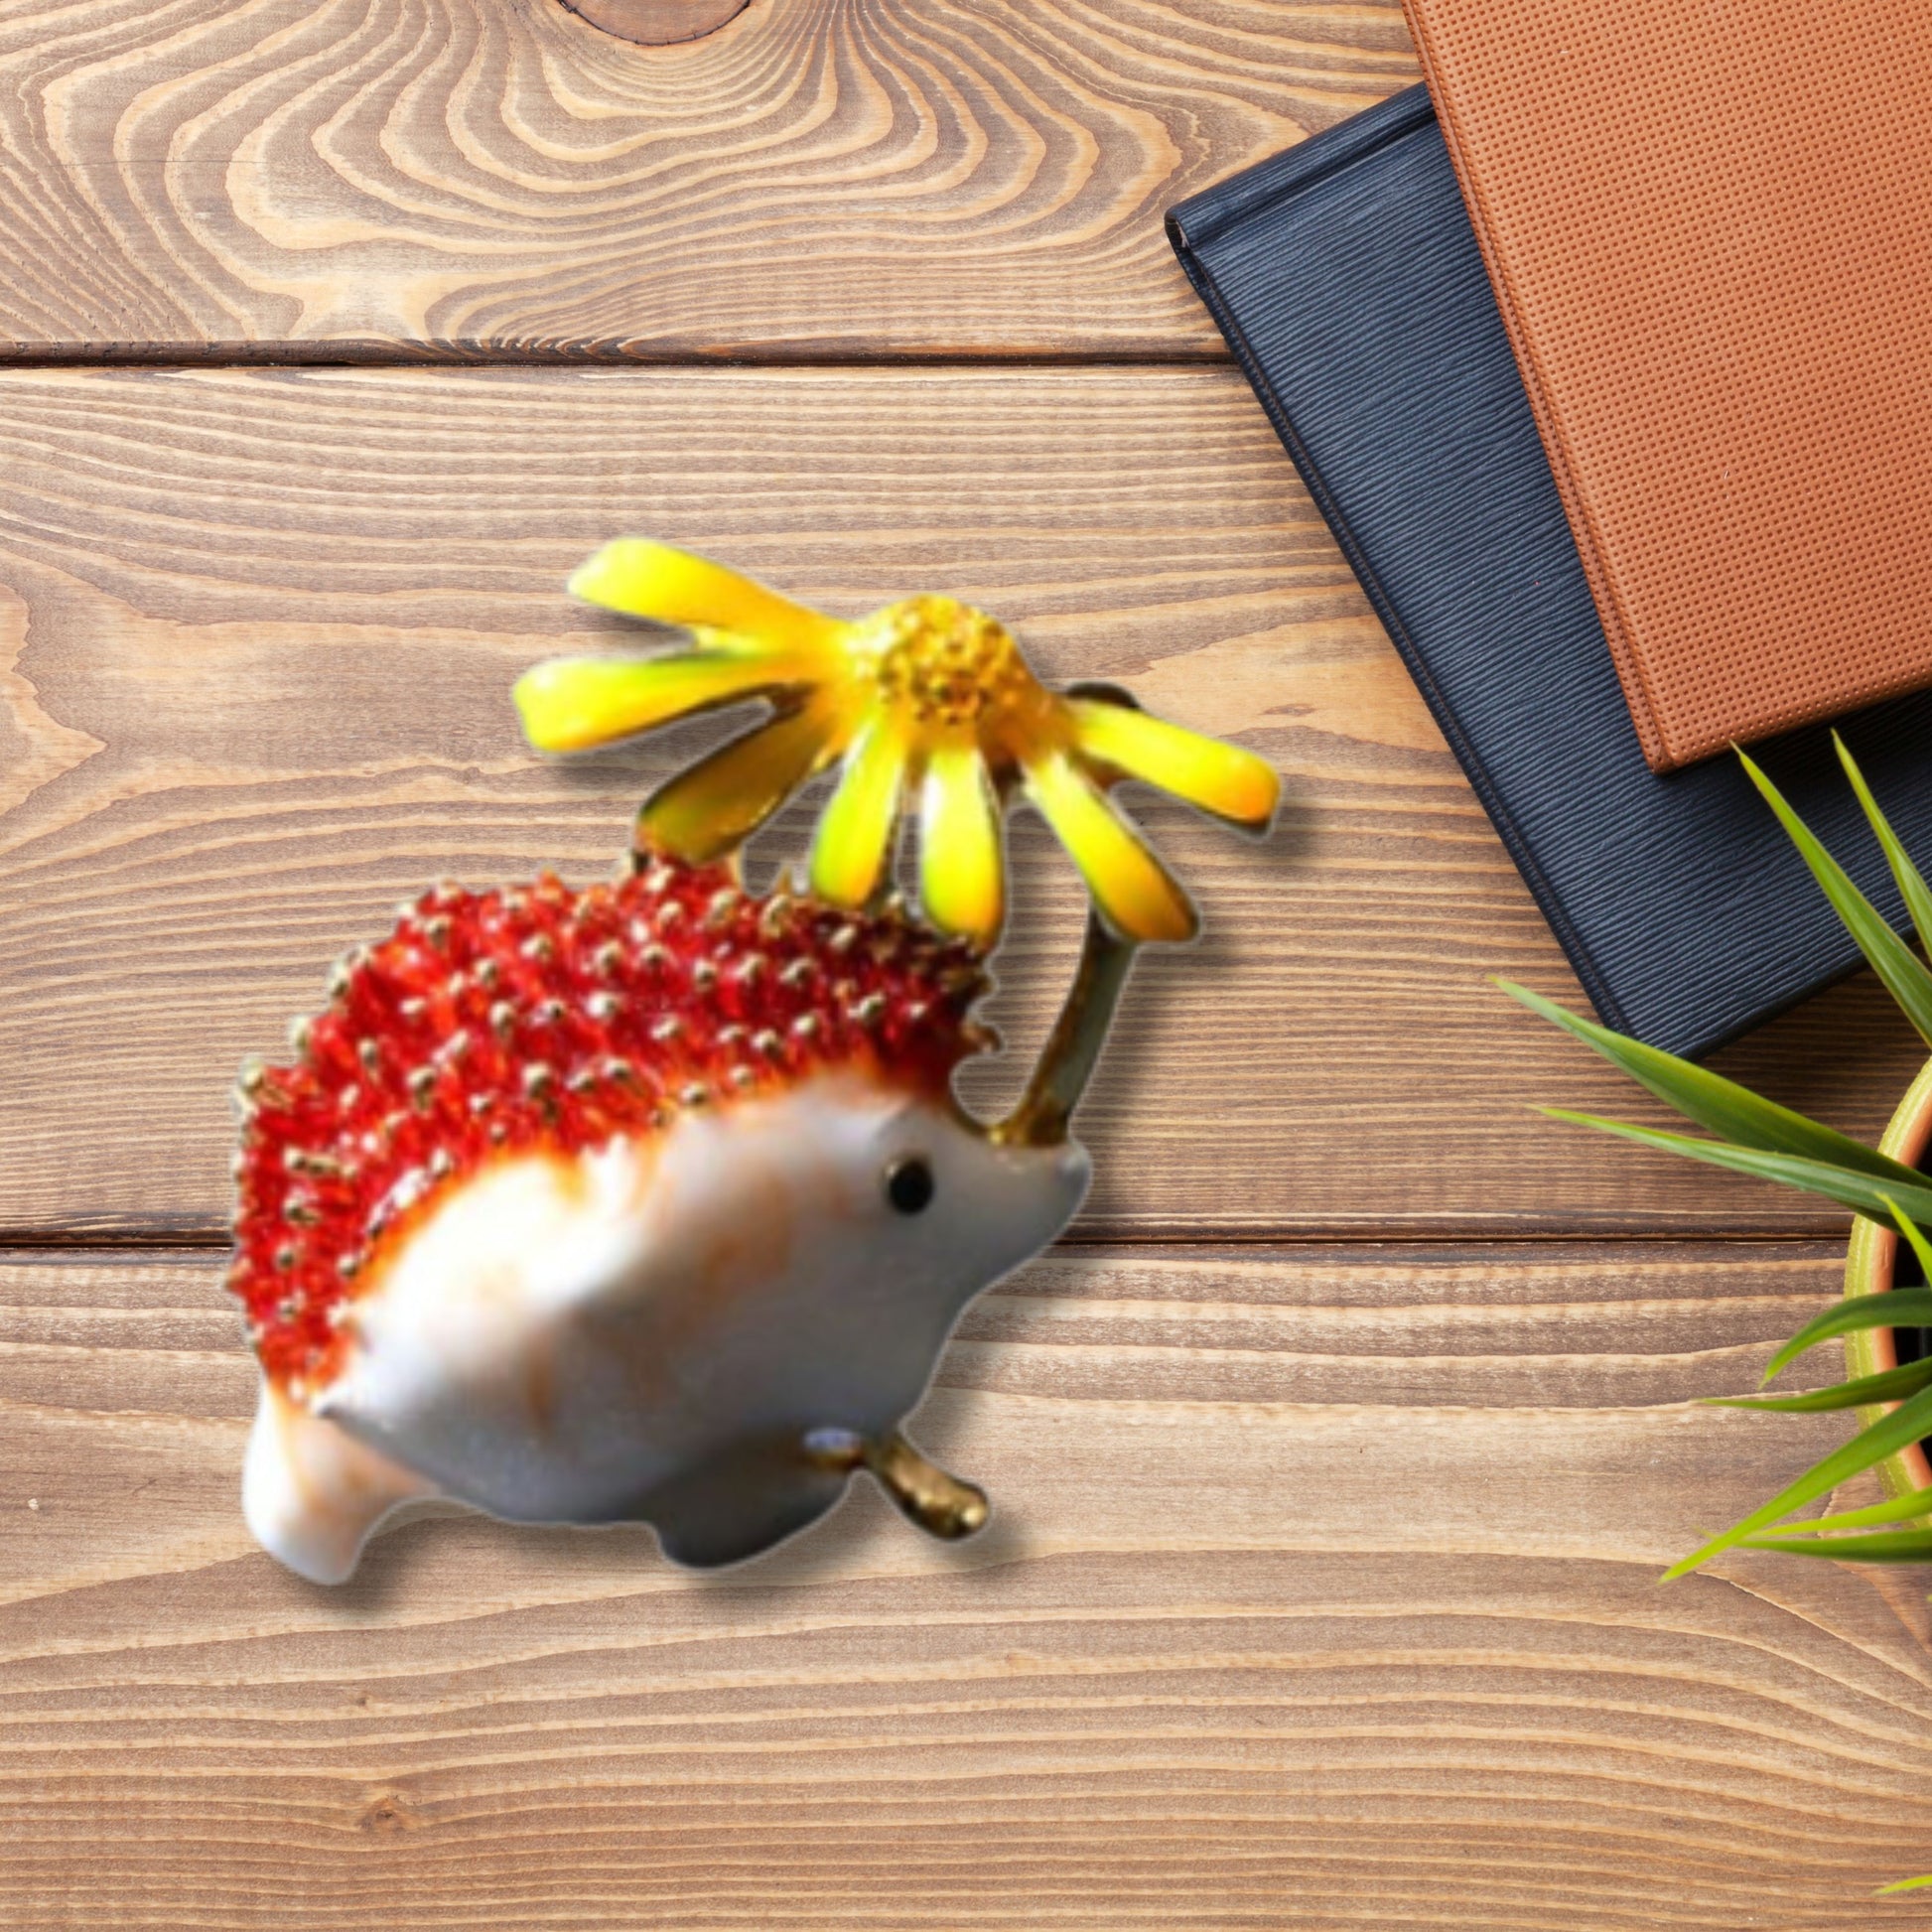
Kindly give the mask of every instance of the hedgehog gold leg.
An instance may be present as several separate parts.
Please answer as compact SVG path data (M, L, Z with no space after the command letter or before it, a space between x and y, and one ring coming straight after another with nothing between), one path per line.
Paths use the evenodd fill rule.
M872 1439L847 1430L829 1429L812 1432L806 1439L806 1454L818 1467L851 1472L863 1467L870 1472L903 1515L927 1533L944 1540L958 1540L976 1533L987 1520L990 1505L983 1489L955 1477L931 1462L896 1429Z

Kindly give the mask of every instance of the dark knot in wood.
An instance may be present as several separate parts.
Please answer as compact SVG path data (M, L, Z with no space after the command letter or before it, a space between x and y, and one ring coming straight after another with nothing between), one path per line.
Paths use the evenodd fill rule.
M419 1822L398 1794L383 1794L368 1804L356 1818L355 1823L358 1830L379 1835L391 1835L416 1829Z
M642 45L667 45L694 40L717 30L742 11L750 0L560 0L561 5L609 34Z

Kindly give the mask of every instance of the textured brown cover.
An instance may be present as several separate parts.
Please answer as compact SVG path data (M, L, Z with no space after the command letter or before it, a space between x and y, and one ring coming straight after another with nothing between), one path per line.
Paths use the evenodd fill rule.
M1932 681L1932 0L1405 0L1428 78L1644 749L1658 770Z

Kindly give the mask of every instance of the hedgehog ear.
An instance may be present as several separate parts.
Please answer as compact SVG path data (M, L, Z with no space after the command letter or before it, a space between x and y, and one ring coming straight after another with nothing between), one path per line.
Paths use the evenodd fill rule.
M1068 1140L1071 1118L1082 1097L1105 1044L1138 948L1137 943L1115 932L1096 908L1090 908L1080 958L1065 1002L1017 1109L992 1130L994 1139L1010 1144L1051 1146Z

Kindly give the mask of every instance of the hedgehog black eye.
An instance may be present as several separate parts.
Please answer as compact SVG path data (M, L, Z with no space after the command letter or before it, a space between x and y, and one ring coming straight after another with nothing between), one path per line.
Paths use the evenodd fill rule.
M935 1191L935 1182L929 1164L921 1157L911 1156L897 1160L888 1168L885 1177L886 1197L894 1210L903 1215L916 1215L929 1206Z

